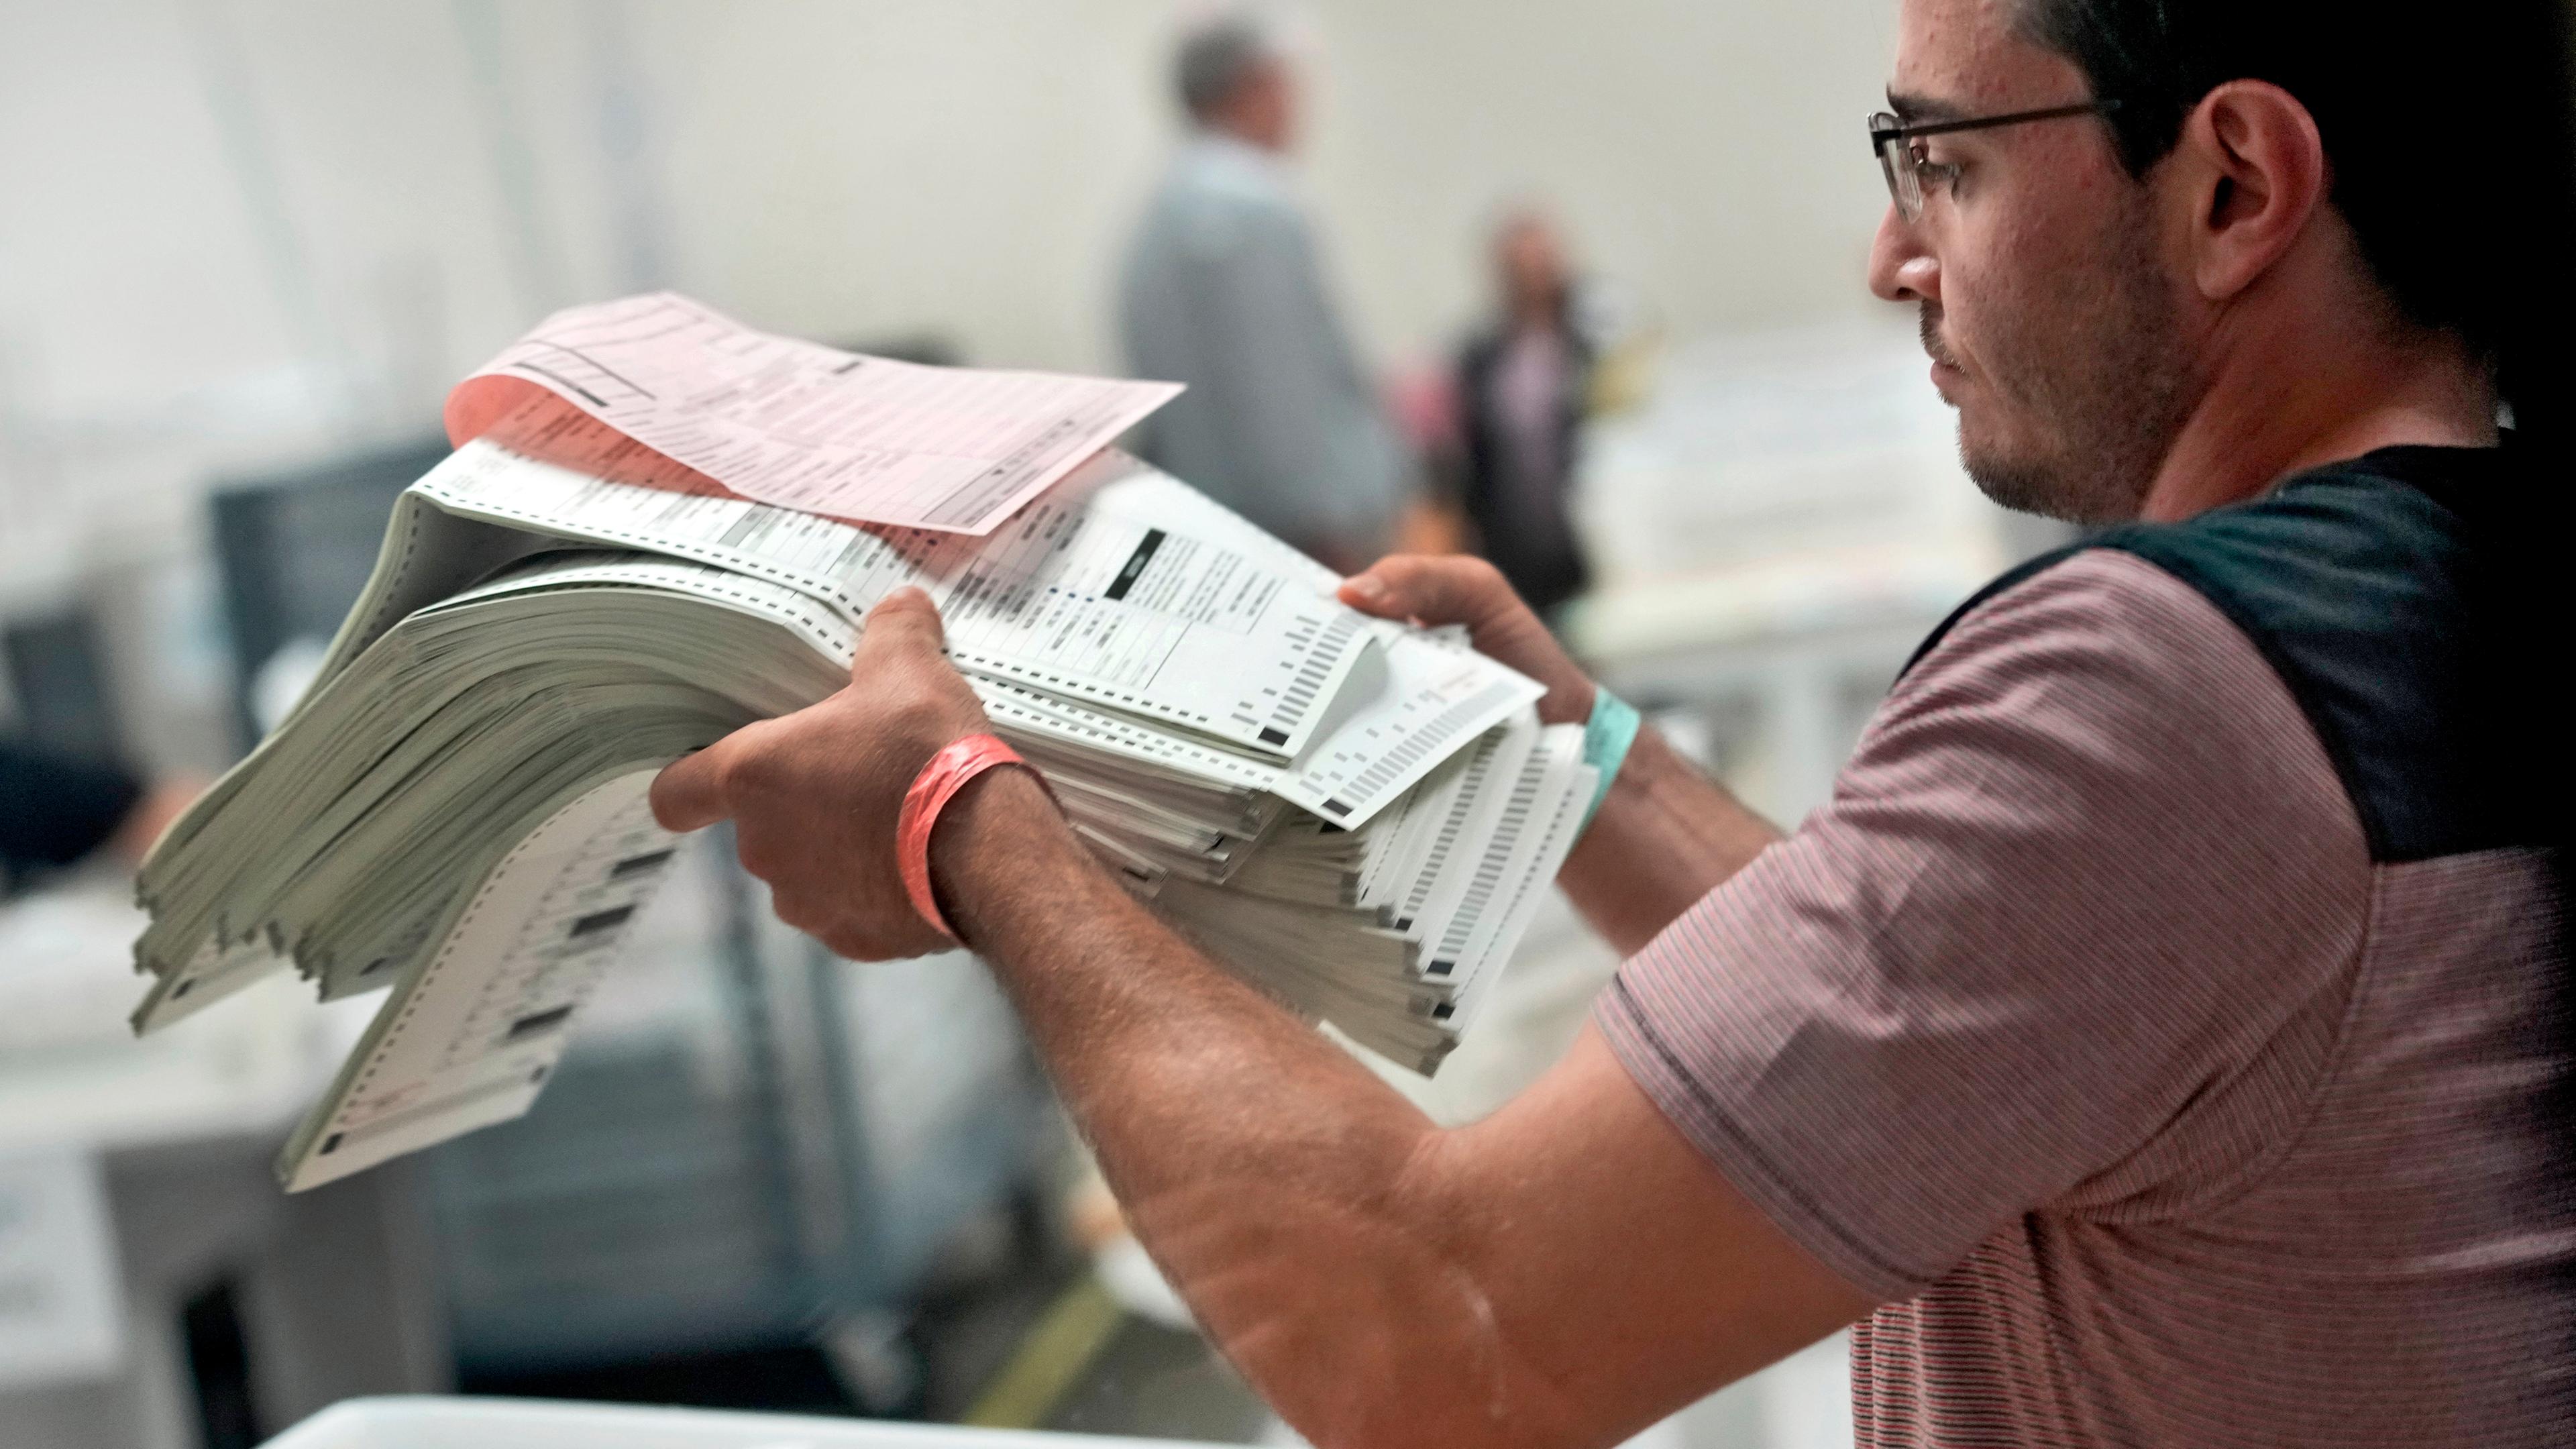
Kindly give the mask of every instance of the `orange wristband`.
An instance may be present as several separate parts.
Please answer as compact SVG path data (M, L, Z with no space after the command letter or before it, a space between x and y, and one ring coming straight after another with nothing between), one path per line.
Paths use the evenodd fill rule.
M962 737L940 750L927 763L908 790L899 814L897 844L899 870L908 899L922 918L941 933L957 940L957 933L940 912L933 888L928 854L931 836L941 811L970 780L996 766L1015 765L1036 771L1004 741L988 733Z

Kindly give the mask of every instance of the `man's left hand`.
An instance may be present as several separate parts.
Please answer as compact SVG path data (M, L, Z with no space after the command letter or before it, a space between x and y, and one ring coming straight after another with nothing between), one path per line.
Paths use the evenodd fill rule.
M896 825L907 789L933 754L954 740L985 731L989 724L972 690L944 657L942 624L934 605L918 588L888 594L868 615L853 665L851 683L826 700L792 714L750 725L666 768L652 786L651 807L664 828L687 832L732 817L744 868L771 885L776 915L850 960L877 960L920 955L955 945L921 918L902 889L895 852Z

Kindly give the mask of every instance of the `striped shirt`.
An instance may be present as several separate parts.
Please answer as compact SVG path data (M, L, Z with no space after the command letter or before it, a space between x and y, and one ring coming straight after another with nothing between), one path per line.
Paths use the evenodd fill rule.
M2571 1083L2548 829L2514 798L2516 762L2466 714L2480 688L2457 583L2465 527L2417 484L2498 469L2505 453L2413 449L2377 454L2188 524L2130 531L2046 562L1975 601L1898 682L1822 810L1676 921L1621 972L1597 1013L1624 1065L1714 1165L1822 1263L1884 1303L1853 1340L1855 1423L1863 1445L2576 1444L2576 1223L2558 1094Z

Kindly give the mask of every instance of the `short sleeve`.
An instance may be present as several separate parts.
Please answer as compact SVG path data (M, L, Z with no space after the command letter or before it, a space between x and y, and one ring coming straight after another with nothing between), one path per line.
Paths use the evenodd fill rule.
M2024 1213L2074 1206L2102 1214L2239 1172L2292 1131L2326 1053L2316 1045L2347 997L2366 919L2371 867L2359 821L2314 730L2250 640L2193 589L2136 556L2098 548L2076 553L1983 602L1908 671L1870 725L1827 806L1677 920L1621 970L1597 1014L1623 1064L1677 1126L1786 1232L1852 1284L1889 1300L1912 1296Z

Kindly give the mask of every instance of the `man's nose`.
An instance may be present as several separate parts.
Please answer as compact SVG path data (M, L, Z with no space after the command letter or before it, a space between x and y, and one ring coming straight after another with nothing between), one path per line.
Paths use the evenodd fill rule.
M1885 210L1873 244L1869 268L1869 282L1874 295L1889 302L1940 302L1940 269L1936 258L1922 245L1915 229L1892 204Z

